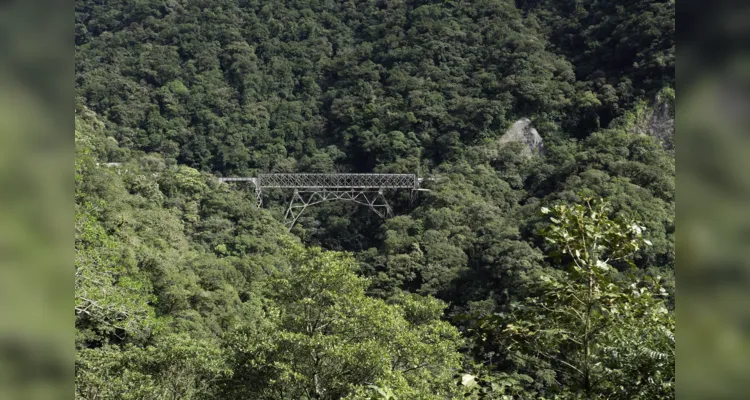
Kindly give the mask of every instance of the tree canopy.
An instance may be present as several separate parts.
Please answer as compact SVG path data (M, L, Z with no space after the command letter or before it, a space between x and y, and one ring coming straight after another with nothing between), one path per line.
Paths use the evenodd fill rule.
M76 98L75 263L76 397L82 399L220 399L674 398L674 344L675 180L674 139L650 133L658 108L674 100L674 2L658 0L573 2L553 0L361 1L151 0L76 1ZM290 192L269 189L258 209L252 188L219 182L217 176L247 176L273 172L411 173L433 178L412 202L407 193L385 193L396 217L382 219L365 208L342 202L323 203L307 209L290 232L282 223ZM503 136L514 123L525 118L541 137L538 152Z

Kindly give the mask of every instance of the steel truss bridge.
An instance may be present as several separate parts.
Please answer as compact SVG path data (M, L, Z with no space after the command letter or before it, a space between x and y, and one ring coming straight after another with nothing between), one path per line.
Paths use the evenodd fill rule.
M410 200L414 200L418 192L427 190L420 188L424 178L419 178L414 174L357 174L353 173L331 174L297 173L272 173L270 174L260 174L256 177L232 177L218 178L223 182L251 182L254 186L256 195L257 207L263 207L263 190L271 188L294 189L293 195L285 213L285 223L290 231L307 207L326 201L339 200L350 201L367 207L383 219L392 216L393 212L384 195L384 189L410 190Z

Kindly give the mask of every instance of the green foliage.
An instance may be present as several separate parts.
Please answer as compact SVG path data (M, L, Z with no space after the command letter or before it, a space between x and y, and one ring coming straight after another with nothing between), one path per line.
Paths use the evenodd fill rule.
M640 0L630 2L626 5L614 0L596 0L584 3L555 0L523 0L516 3L535 20L540 22L555 52L564 55L574 66L580 96L577 100L579 106L574 108L576 117L566 122L569 129L591 132L608 125L611 120L634 108L639 101L645 98L651 100L654 94L665 87L674 88L675 42L675 2L670 0Z
M113 125L114 137L127 148L157 152L195 168L238 174L281 169L291 157L305 171L331 170L332 162L350 165L356 170L402 171L437 164L461 154L467 146L498 138L514 119L521 117L563 121L576 137L592 132L646 96L646 89L668 86L673 82L673 3L637 2L635 10L601 0L580 13L555 3L538 7L501 0L428 4L417 1L360 4L355 7L334 2L304 3L242 1L205 6L200 2L159 6L147 2L140 6L122 0L103 3L84 1L76 3L76 63L78 96ZM549 39L560 54L551 53L541 22L550 28ZM327 159L331 144L341 151L338 157Z
M123 255L122 245L108 236L102 226L89 215L83 214L90 210L76 210L76 233L75 298L76 327L83 332L88 328L100 330L104 333L115 334L122 332L137 336L147 334L154 328L154 309L148 304L155 299L151 293L150 281L138 270L133 259Z
M190 168L170 169L157 157L144 157L133 162L112 166L99 163L97 158L106 139L102 138L102 127L87 119L91 116L77 119L75 283L75 306L78 358L76 370L77 397L84 398L207 398L218 389L217 383L231 374L218 341L223 331L239 320L251 318L259 312L258 286L265 271L285 270L286 261L277 242L284 226L263 215L253 206L242 206L248 199L240 193L209 188L217 183ZM249 248L237 246L253 237L253 246ZM213 249L224 246L218 255Z
M368 388L375 392L368 400L374 400L378 399L387 400L397 400L392 391L388 388L381 388L375 385L369 385Z
M442 398L458 390L450 376L460 368L460 336L456 329L441 319L445 305L437 300L404 293L387 301L366 297L367 280L354 274L358 265L351 256L304 247L285 232L281 224L255 207L248 195L229 190L189 167L170 168L155 155L111 167L98 163L95 156L101 130L79 120L76 195L76 326L78 330L76 375L78 398L299 398L313 395L324 398L359 397L370 384L388 388L398 397Z
M147 347L127 345L122 348L116 346L79 350L76 362L76 398L85 399L103 398L122 399L199 399L210 398L216 390L215 382L231 374L221 350L214 341L203 340L195 340L184 334L158 337Z
M87 197L85 184L91 170L96 168L96 163L91 156L93 138L89 132L76 131L77 155L76 159L75 220L75 306L76 324L79 334L79 338L100 339L100 335L113 335L118 336L125 334L137 337L150 334L157 326L154 308L150 305L154 300L151 289L151 283L138 267L137 262L122 243L110 234L99 219L107 207L106 200Z
M540 233L553 247L551 257L568 266L564 274L550 272L540 274L533 288L533 295L512 305L508 313L482 319L477 326L479 334L501 348L513 369L533 378L534 382L523 385L526 389L541 396L555 395L564 398L674 398L674 314L667 309L664 299L668 293L660 286L660 277L640 279L618 273L613 265L632 265L632 256L650 242L643 238L644 227L631 220L610 220L608 204L587 198L582 204L542 207L542 213L549 216L550 226Z
M673 158L650 137L629 134L619 129L596 132L581 143L569 142L549 146L545 159L532 167L535 173L527 182L530 192L543 203L562 202L577 202L581 200L579 194L603 198L611 204L614 212L629 215L638 220L647 228L644 236L654 244L636 255L634 260L640 269L649 266L672 269L674 265L674 228L675 163ZM531 240L537 240L535 233L544 224L537 212L539 204L530 202L522 211L526 225L523 230L524 236ZM543 248L545 243L538 243Z
M608 215L611 211L608 205L598 200L586 198L583 204L577 204L570 206L562 204L554 206L552 210L546 207L542 207L541 214L550 214L551 225L539 233L556 248L551 255L559 260L561 256L569 256L573 260L572 270L578 274L595 274L608 272L610 263L621 262L629 262L632 267L632 256L644 246L651 245L651 241L641 238L646 228L631 220L617 221L609 219Z
M76 3L75 309L77 398L441 399L450 398L673 398L673 353L675 157L651 137L631 133L650 119L653 100L674 104L674 1L636 1L626 7L610 0L583 3L549 0L311 2L211 1L168 2L83 0ZM264 209L257 208L252 190L217 182L213 176L251 176L260 172L392 172L434 177L413 204L405 193L387 193L397 217L383 221L362 208L342 202L317 205L304 213L291 235L279 221L288 198L281 190L264 193ZM515 120L529 118L544 139L544 155L526 157L521 144L497 141ZM464 341L459 331L484 340ZM585 198L603 198L609 208ZM658 138L669 146L674 138Z
M380 391L400 398L442 398L458 390L450 384L452 372L460 367L458 349L460 342L457 330L440 319L444 305L433 299L404 294L389 303L365 296L366 281L354 273L356 266L352 257L342 254L292 246L289 250L294 270L292 274L275 278L269 283L268 302L265 307L267 325L262 327L256 325L241 327L227 338L229 348L234 351L235 369L238 379L228 384L232 398L320 398L324 399L361 398L375 385L386 388ZM265 385L257 385L247 382L269 382Z

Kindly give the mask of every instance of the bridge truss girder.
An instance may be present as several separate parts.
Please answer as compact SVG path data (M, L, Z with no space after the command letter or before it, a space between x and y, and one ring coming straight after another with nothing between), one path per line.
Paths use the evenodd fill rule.
M392 210L383 194L383 190L409 190L409 201L413 204L419 191L429 191L420 187L424 178L419 178L413 174L359 174L355 173L335 174L293 173L273 173L269 174L260 174L256 177L223 177L218 179L222 182L250 182L255 186L256 204L261 209L263 205L263 189L294 189L294 194L285 213L285 223L290 230L305 210L312 205L331 200L342 200L349 201L366 206L382 218L393 216Z
M294 193L285 214L285 225L291 230L299 218L308 207L320 203L327 201L340 200L349 201L366 206L372 211L382 218L393 217L393 212L383 193L383 189L351 189L347 190L335 189L331 190L325 189L313 189L301 190L295 189Z

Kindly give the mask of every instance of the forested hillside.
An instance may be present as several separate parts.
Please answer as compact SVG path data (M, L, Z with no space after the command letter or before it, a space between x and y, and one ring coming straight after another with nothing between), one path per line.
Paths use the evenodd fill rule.
M182 0L80 0L76 2L76 397L83 399L239 399L674 398L674 141L653 127L667 124L674 97L674 1L482 1ZM260 210L249 187L219 183L216 176L248 176L269 172L408 172L436 178L412 205L405 194L388 194L397 216L384 220L363 208L341 201L309 208L289 233L282 222L289 193L269 192ZM543 151L524 151L526 144L500 139L513 123L527 117L543 139Z

